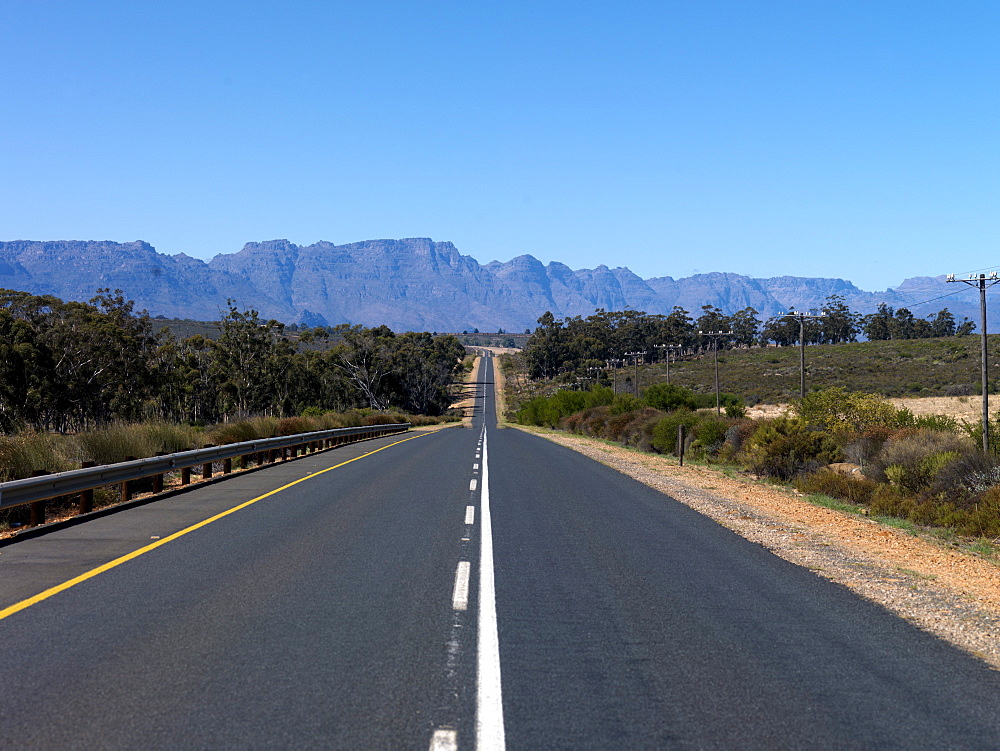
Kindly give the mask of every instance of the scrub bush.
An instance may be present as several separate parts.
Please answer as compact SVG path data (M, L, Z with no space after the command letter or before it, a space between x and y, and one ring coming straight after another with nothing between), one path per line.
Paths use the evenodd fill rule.
M678 426L684 424L688 430L690 435L692 428L699 422L699 416L690 409L682 408L662 417L653 425L651 443L654 449L661 453L677 453L677 440Z
M787 481L798 475L815 470L822 466L840 460L841 456L837 444L827 432L813 428L800 419L782 417L762 422L747 441L741 455L741 461L746 467L759 476Z
M889 482L914 493L927 489L944 468L962 455L975 450L969 439L955 434L936 431L920 431L912 434L889 438L885 443L866 472L871 478L881 482Z

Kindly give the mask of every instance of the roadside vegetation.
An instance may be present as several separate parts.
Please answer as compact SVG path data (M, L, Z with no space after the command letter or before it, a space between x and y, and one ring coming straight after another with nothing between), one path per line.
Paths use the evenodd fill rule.
M0 482L22 478L39 471L56 472L80 467L83 462L103 464L202 447L342 427L408 422L416 425L460 419L449 413L455 383L472 365L456 337L417 333L396 334L385 327L338 326L331 329L299 329L290 337L281 323L260 319L256 311L230 307L210 339L199 332L180 340L167 329L154 332L152 320L144 313L137 314L121 292L104 289L88 304L0 289ZM14 523L27 509L0 510L0 528Z
M202 425L254 416L293 417L311 409L340 412L363 407L378 411L392 408L418 414L443 415L451 401L451 385L466 351L454 336L419 333L396 334L386 327L341 326L297 331L293 338L286 335L282 323L260 319L256 311L231 307L217 324L218 336L213 339L197 334L179 340L166 329L154 332L152 320L144 313L137 314L119 291L101 290L89 305L15 291L0 291L0 434L26 429L65 433L92 429L116 422L159 421ZM331 346L318 348L313 343L329 339Z

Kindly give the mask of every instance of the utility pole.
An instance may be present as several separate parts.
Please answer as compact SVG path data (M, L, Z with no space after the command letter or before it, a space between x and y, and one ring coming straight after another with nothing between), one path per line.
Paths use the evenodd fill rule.
M635 395L637 398L640 396L638 378L638 361L639 357L647 355L646 350L641 352L631 352L625 353L625 357L632 357L634 364L634 385Z
M733 336L735 332L710 332L698 331L699 335L711 338L713 345L714 358L715 386L716 402L717 416L721 415L720 398L719 371L718 364L718 342L721 337L726 337Z
M946 279L947 283L958 282L979 288L980 293L981 331L981 369L983 448L984 452L989 452L988 407L988 375L986 289L1000 282L995 271L988 276L981 272L978 277L972 274L966 279L956 279L954 274L949 274Z
M654 345L654 348L659 349L666 350L666 384L670 385L670 363L672 350L681 348L681 345L663 344L665 345Z
M800 346L800 397L804 398L806 394L805 375L805 345L804 326L806 320L816 320L824 318L826 314L808 314L801 312L791 311L778 318L792 318L798 320L800 332L799 340Z
M613 379L613 394L617 394L617 365L619 360L615 358L607 360L608 366L612 371Z
M604 369L600 367L588 367L587 370L595 375L589 376L589 379L594 381L594 387L599 383L599 377L596 373L600 372L602 373Z

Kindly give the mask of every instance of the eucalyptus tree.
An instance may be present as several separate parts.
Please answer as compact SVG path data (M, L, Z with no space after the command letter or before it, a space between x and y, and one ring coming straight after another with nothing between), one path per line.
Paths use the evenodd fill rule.
M223 413L227 415L243 415L276 411L271 389L280 366L275 360L275 339L283 329L283 325L275 320L263 321L256 310L241 311L229 300L229 311L220 322L221 332L219 339L212 343L212 353L209 371L219 390Z

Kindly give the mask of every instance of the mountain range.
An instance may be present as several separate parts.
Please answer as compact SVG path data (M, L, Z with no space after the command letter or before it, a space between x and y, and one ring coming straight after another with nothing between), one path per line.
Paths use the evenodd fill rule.
M597 307L612 310L633 309L666 314L679 305L698 317L702 305L713 305L728 313L752 306L762 318L788 311L820 307L829 295L841 295L854 311L869 313L883 302L895 308L904 307L923 317L947 306L959 319L964 315L978 321L978 293L962 284L959 291L944 284L944 277L915 277L882 292L867 292L842 279L795 277L754 278L730 273L708 273L675 279L669 276L643 279L624 267L574 270L558 261L545 264L530 255L484 264L462 253L451 243L422 238L372 240L341 245L323 242L301 247L286 240L247 243L239 252L217 255L207 262L183 254L165 255L146 242L74 241L0 241L0 288L54 295L65 300L87 301L100 286L119 290L153 316L218 321L231 298L241 308L255 308L263 317L312 326L340 324L386 325L396 331L524 330L534 327L537 318L548 310L558 317L592 314ZM933 300L954 291L955 296Z

